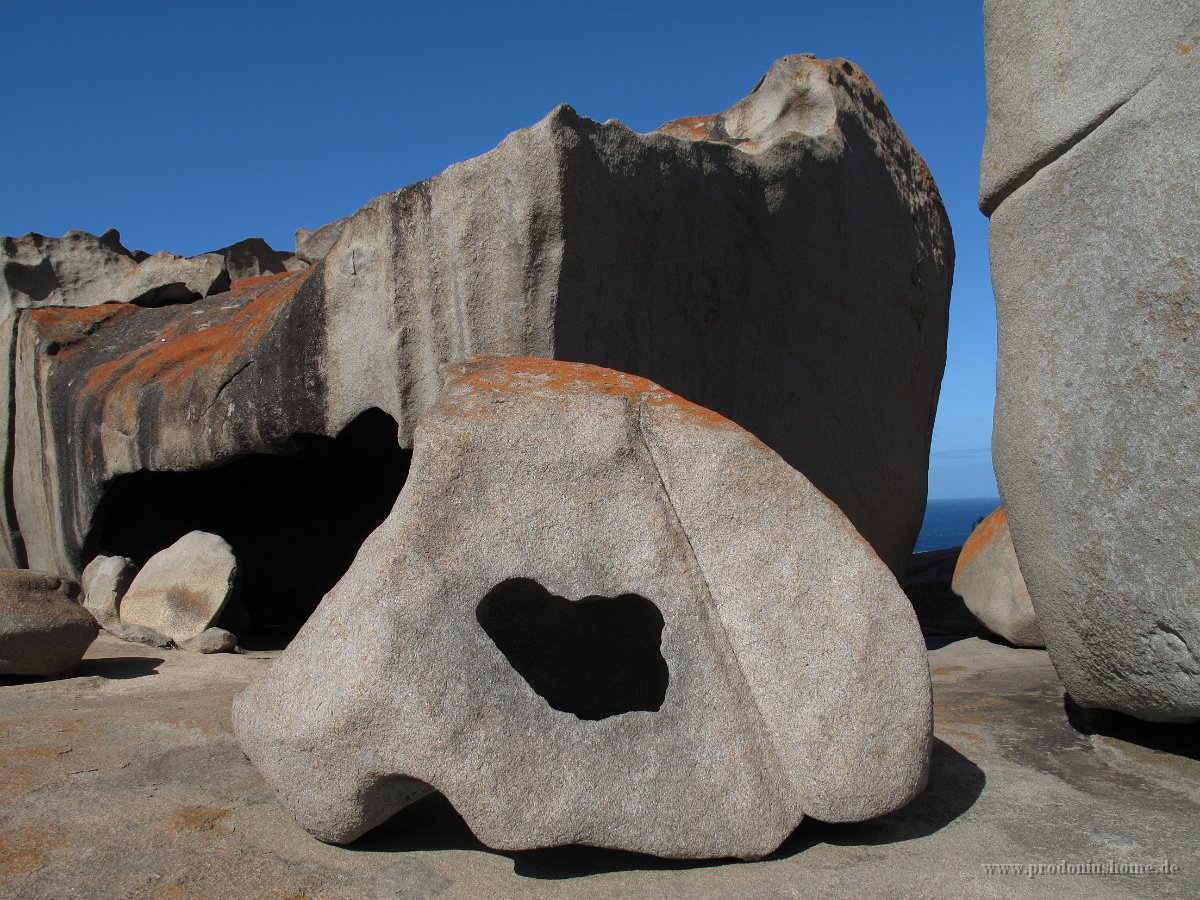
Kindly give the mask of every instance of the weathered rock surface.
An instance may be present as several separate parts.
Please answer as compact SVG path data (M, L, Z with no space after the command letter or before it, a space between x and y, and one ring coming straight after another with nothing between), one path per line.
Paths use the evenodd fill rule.
M16 310L48 306L85 306L103 302L147 255L131 252L121 245L119 231L111 229L98 236L81 231L71 231L61 238L51 238L35 233L0 239L0 264L3 278L0 282L0 315L7 317Z
M305 262L296 255L272 249L266 241L259 237L251 237L213 252L222 257L230 280L235 281L294 271L299 271L305 268Z
M78 585L50 574L14 569L0 569L0 675L62 677L72 673L100 629L95 619L73 599L78 595Z
M121 244L119 232L112 228L99 236L75 230L58 239L32 233L19 237L0 237L0 319L17 310L48 307L86 307L109 303L130 303L149 307L185 302L228 290L232 280L299 270L306 266L296 255L273 250L260 238L250 238L213 252L185 258L165 251L151 255L141 251L130 251Z
M97 556L84 570L81 577L81 586L83 594L83 604L102 627L107 628L119 620L119 602L137 573L137 568L131 559L118 556Z
M441 366L476 351L588 361L647 376L747 426L834 500L891 566L906 565L923 513L930 431L943 367L952 252L948 222L929 171L892 120L875 87L853 63L791 55L774 64L750 99L713 120L680 120L653 134L636 134L617 121L597 124L562 106L485 155L369 203L346 221L320 264L301 272L235 282L232 292L162 309L39 310L22 315L14 337L18 377L13 508L27 563L70 574L90 557L95 513L107 486L123 473L204 469L249 453L285 453L299 434L335 435L373 406L397 420L401 446L411 446L413 424L439 395Z
M179 645L179 649L206 654L235 652L237 648L237 636L226 630L216 627L210 627L194 637L182 641Z
M229 272L225 269L224 260L219 254L209 253L187 258L163 251L148 257L134 268L109 294L98 295L92 303L128 303L144 306L159 306L176 303L186 303L207 295L227 291L230 285Z
M989 85L989 135L983 163L981 207L992 212L989 245L1000 329L994 462L1015 548L1051 658L1075 701L1160 722L1200 718L1200 385L1200 144L1195 138L1200 101L1200 8L1185 0L1122 7L1108 2L992 1L987 4L985 40Z
M976 527L960 552L953 574L952 589L962 598L974 616L992 632L1017 646L1044 648L1044 643L1031 600L1019 567L1004 508L1000 507Z
M473 357L451 368L444 398L418 425L411 474L389 519L369 537L353 565L270 671L234 703L235 730L242 747L301 825L323 841L348 843L433 787L444 793L486 845L509 849L580 843L679 857L760 856L772 851L804 818L859 822L906 804L924 785L930 745L930 698L923 643L913 611L888 570L835 506L772 451L738 426L643 379L596 367L513 357Z
M140 625L157 631L178 643L198 636L213 624L229 600L236 586L237 562L229 545L218 535L193 531L151 558L134 579L120 604L121 623Z
M312 263L319 262L329 251L340 235L347 219L342 218L316 229L311 230L303 228L296 229L295 235L296 251L295 256L303 262Z
M135 624L127 624L118 622L105 626L105 631L124 641L162 649L175 648L175 642L170 638L151 628Z

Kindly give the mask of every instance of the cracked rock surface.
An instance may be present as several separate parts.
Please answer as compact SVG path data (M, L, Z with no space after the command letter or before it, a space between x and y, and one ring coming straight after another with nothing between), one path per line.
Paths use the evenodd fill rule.
M998 317L999 355L993 460L1015 548L1048 650L1062 681L1076 702L1161 722L1200 719L1200 402L1200 141L1200 9L1191 0L1156 0L1135 6L1054 0L989 0L985 17L989 120L981 177L981 207L990 214L990 252Z
M774 850L805 816L836 823L869 819L905 805L924 786L931 742L929 678L916 616L889 571L836 507L755 437L727 420L640 378L593 366L513 357L473 357L449 368L443 399L418 423L411 474L389 518L367 539L355 562L269 672L234 702L234 728L242 747L301 826L326 842L349 843L434 787L446 796L485 845L510 850L578 843L678 857L759 857Z

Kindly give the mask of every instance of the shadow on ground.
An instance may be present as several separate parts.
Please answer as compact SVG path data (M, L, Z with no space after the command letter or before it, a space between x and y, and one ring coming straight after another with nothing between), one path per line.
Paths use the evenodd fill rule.
M1078 704L1067 694L1064 699L1064 707L1068 721L1075 730L1086 735L1099 735L1142 746L1155 751L1182 756L1195 760L1200 760L1200 724L1157 723L1144 721L1115 711L1085 708Z
M104 678L123 680L158 674L156 670L165 661L161 658L132 656L134 657L114 657L87 659L81 661L76 671L64 678L99 676ZM0 675L0 686L27 684L64 680L60 678L49 678L37 676L7 675Z
M352 845L355 850L395 852L466 850L493 853L511 858L515 874L531 878L560 880L616 872L691 869L727 865L737 860L676 860L623 851L574 845L526 851L493 851L480 842L447 799L436 792L395 816L390 821ZM985 775L974 763L942 741L935 739L930 766L929 787L914 801L898 811L868 822L851 824L829 824L807 819L766 861L788 858L823 842L843 846L891 844L928 836L946 827L974 804L984 788Z

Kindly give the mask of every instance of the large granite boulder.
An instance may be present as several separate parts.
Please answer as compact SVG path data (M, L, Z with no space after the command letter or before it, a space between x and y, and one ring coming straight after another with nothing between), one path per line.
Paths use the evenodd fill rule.
M750 433L646 380L592 366L522 358L474 357L451 368L444 397L417 426L411 474L388 520L366 541L352 567L269 671L234 702L238 742L300 824L324 842L350 842L432 788L442 792L489 847L513 849L580 843L679 857L762 856L777 847L805 815L836 823L883 815L909 801L924 785L931 740L930 686L923 642L914 613L890 572L832 502Z
M12 506L7 539L29 564L70 574L93 555L97 508L110 486L125 473L208 469L249 453L288 453L298 434L336 435L373 407L396 420L400 445L411 447L413 424L438 396L441 366L476 351L590 361L645 375L745 424L831 497L892 567L906 564L923 515L930 431L943 369L952 254L949 226L933 180L863 72L850 62L790 55L775 63L749 98L721 116L676 122L653 134L637 134L618 122L595 123L564 106L480 156L426 181L377 198L330 232L318 266L234 282L231 292L161 309L38 310L23 314L13 330L17 373Z
M152 557L135 577L121 600L119 610L121 624L148 627L178 643L200 636L215 623L237 587L237 561L228 543L216 535L194 530Z
M981 208L991 213L990 248L999 327L999 361L993 459L1014 545L1051 658L1071 696L1082 706L1108 708L1159 722L1200 718L1200 399L1200 140L1200 8L1191 0L1158 0L1136 5L1058 0L988 0L985 18L989 118L981 181Z
M977 525L958 555L951 583L953 591L961 597L972 614L993 633L1019 647L1045 647L1030 597L1020 570L1004 508L1000 507Z
M74 600L78 594L78 585L50 574L16 569L0 569L0 675L62 677L72 674L99 631L99 626L93 617Z

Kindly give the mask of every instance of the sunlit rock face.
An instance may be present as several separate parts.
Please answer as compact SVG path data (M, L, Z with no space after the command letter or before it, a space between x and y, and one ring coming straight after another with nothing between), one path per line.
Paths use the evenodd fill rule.
M1191 0L1155 0L1135 5L1057 0L989 0L984 10L988 84L988 132L981 173L980 207L990 214L990 250L998 316L999 358L993 459L1014 545L1051 658L1072 698L1082 706L1107 708L1159 722L1200 719L1200 352L1200 145L1195 136L1200 104L1200 9Z
M353 565L269 671L234 702L234 727L241 746L300 825L325 842L350 842L432 788L444 793L487 845L506 850L580 843L679 857L760 857L777 847L805 816L840 822L868 819L900 807L923 788L931 743L930 687L924 645L912 608L886 566L834 505L776 454L739 426L644 379L597 367L537 359L474 356L450 367L444 397L418 424L410 476L390 516L364 543Z

